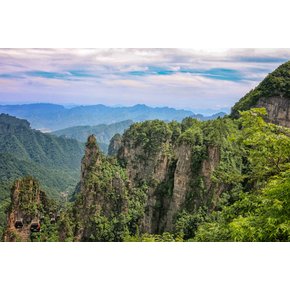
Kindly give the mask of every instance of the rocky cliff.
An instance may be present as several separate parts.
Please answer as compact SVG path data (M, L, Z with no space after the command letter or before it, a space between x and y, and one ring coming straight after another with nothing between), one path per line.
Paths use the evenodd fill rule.
M46 196L44 192L40 190L38 182L32 178L26 178L15 181L14 185L11 191L11 203L7 213L7 229L4 235L4 241L31 241L33 237L31 229L32 224L36 223L36 226L35 233L40 231L40 224L44 217L48 212L48 202Z
M267 112L267 120L271 122L272 123L282 126L289 127L290 129L290 98L286 98L282 96L272 96L274 97L267 98L263 97L259 99L255 107L262 107L266 108Z
M162 233L166 231L172 232L175 228L175 224L181 212L196 213L201 207L209 211L214 209L220 194L226 187L226 182L213 180L214 173L219 166L226 151L230 149L224 140L229 134L227 123L232 121L221 119L204 123L193 120L191 124L186 124L191 120L187 119L182 124L173 122L168 124L160 121L149 121L132 125L124 134L117 158L126 171L131 185L137 187L143 184L148 186L144 211L144 216L140 226L141 232L152 233ZM222 160L229 163L232 159Z
M64 204L60 204L53 200L48 198L45 193L40 188L38 181L31 177L25 177L21 179L16 180L11 190L11 201L9 206L7 209L7 220L6 229L3 236L3 240L11 242L49 241L53 242L58 241L73 241L73 232L71 211L69 207L66 209Z
M77 194L76 203L74 210L76 223L75 236L77 241L115 241L120 240L125 228L125 217L128 211L128 190L126 182L126 177L122 169L112 162L102 154L97 144L95 136L91 135L88 139L85 151L85 155L82 161L81 178L79 193Z
M108 149L108 155L111 156L116 156L121 146L122 137L120 137L122 136L118 133L114 135L110 141L110 143Z
M267 109L268 117L268 121L279 125L284 126L290 127L290 60L280 66L266 77L254 90L252 90L236 103L232 109L232 116L237 117L239 116L239 111L243 111L248 110L253 107L264 107Z

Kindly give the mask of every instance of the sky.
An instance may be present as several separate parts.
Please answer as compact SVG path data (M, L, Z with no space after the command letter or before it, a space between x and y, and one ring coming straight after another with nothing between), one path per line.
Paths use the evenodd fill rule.
M290 60L290 49L149 49L144 49L0 49L0 104L49 103L75 105L103 104L113 106L129 106L137 104L144 104L155 107L165 106L192 110L193 112L208 114L223 111L228 112L233 105L251 89L255 87L265 76L286 61Z

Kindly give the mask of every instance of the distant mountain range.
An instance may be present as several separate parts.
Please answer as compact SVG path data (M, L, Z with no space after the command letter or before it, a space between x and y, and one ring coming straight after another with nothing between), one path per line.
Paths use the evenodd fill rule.
M190 116L202 120L206 120L225 115L225 113L221 113L208 117L206 117L200 114L195 114L191 111L187 110L183 110L166 107L157 107L155 108L144 105L137 105L130 107L111 107L103 105L79 106L68 108L61 105L40 103L36 104L14 105L0 105L0 113L5 113L19 118L23 118L29 121L32 127L44 131L54 131L77 126L89 126L103 124L110 124L132 119L133 122L157 119L167 121L175 120L180 121L186 117Z

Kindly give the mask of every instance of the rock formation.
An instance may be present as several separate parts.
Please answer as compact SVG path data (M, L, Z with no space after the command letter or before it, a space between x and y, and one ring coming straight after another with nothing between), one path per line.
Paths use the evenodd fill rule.
M38 182L32 178L28 177L15 181L14 185L11 191L11 203L7 215L7 229L4 235L4 241L31 241L31 225L36 222L40 228L41 221L44 217L47 211L48 202L46 196L44 192L40 190ZM39 229L35 229L36 232Z
M114 236L110 234L114 231L118 231L121 236L124 224L123 217L127 213L128 195L126 184L126 178L120 167L111 163L101 152L96 142L96 138L93 135L88 138L85 151L85 155L82 161L81 178L80 189L78 193L74 210L76 223L76 230L75 235L77 241L87 241L91 240L98 241L112 241L121 239L117 234Z
M236 103L232 109L232 116L236 117L239 116L238 111L243 111L248 110L253 107L265 107L267 111L268 115L268 121L283 126L290 127L290 60L280 66L266 77L254 90L252 90Z
M157 121L152 121L135 125L126 131L122 139L122 145L119 150L117 158L124 167L127 173L131 186L137 187L145 183L148 187L144 212L144 217L140 226L140 231L150 233L161 233L165 231L173 232L175 220L177 216L182 210L186 209L190 212L195 212L199 208L204 206L211 210L215 207L216 201L222 190L223 185L213 181L212 175L221 162L222 147L219 143L218 138L216 140L204 141L198 139L194 144L195 136L189 143L182 139L182 131L177 139L169 125L163 122ZM222 121L216 120L214 124Z
M118 133L114 135L111 140L108 148L108 155L111 156L116 156L118 152L119 148L120 150L122 140L122 136Z

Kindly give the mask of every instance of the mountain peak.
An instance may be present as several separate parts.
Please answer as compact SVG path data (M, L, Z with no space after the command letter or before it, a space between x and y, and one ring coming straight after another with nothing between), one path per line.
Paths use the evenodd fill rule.
M0 114L0 131L1 133L14 132L18 130L23 130L30 129L30 123L26 120L21 119L5 114L1 113L3 114Z
M236 103L232 109L232 116L237 117L239 116L239 111L244 111L256 106L260 107L259 102L260 99L263 103L266 99L275 98L286 98L290 99L290 60L281 65L275 70L266 77L256 88L252 90Z

